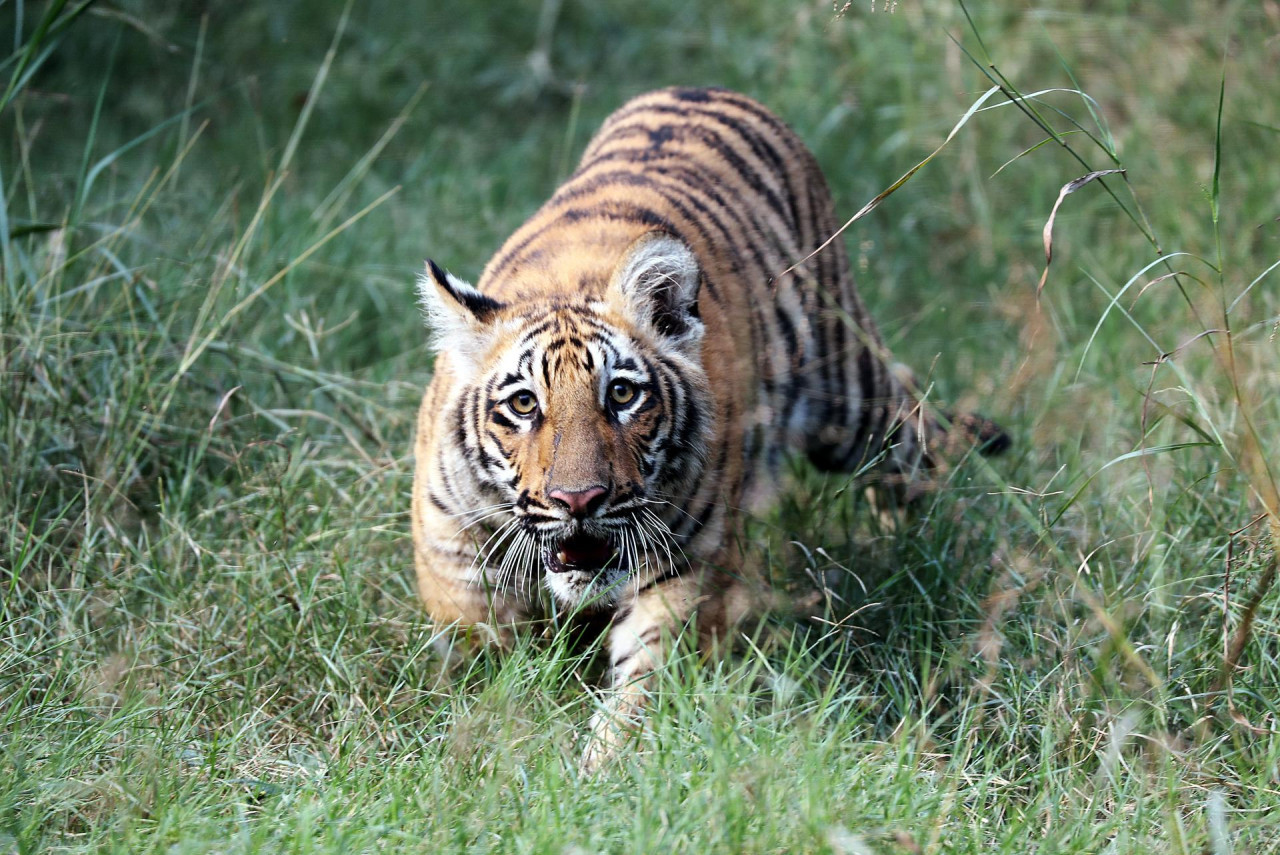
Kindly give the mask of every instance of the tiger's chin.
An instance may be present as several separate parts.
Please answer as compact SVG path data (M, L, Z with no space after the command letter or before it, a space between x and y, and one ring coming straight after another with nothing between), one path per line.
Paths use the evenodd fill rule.
M595 611L608 610L616 605L624 584L630 575L630 568L626 566L616 543L611 539L580 533L562 539L557 543L543 546L543 559L545 584L559 604L568 608Z

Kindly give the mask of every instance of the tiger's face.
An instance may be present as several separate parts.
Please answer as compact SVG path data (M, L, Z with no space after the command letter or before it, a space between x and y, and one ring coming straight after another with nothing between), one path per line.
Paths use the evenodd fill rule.
M550 591L563 605L591 609L612 606L628 581L675 563L680 550L665 514L666 496L680 493L700 473L711 409L699 349L703 330L695 308L699 271L686 245L666 235L648 235L625 252L603 294L579 302L553 305L531 315L528 306L500 304L429 264L422 290L439 351L448 354L459 386L456 441L472 476L499 511L489 521L493 531L477 559L478 571L524 580L540 573Z

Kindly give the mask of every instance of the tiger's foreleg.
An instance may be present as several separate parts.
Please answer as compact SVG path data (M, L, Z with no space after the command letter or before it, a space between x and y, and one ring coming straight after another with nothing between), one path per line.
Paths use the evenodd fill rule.
M698 648L706 654L724 640L727 632L750 612L750 595L738 579L707 566L696 566L644 589L620 607L608 636L609 666L608 688L593 718L581 762L584 771L593 772L615 757L640 728L660 671L680 647L696 631Z
M701 586L691 570L683 575L669 579L641 591L621 607L608 636L609 670L608 687L593 718L581 762L584 771L593 772L614 757L641 726L643 714L656 679L656 671L669 660L696 611L701 595Z

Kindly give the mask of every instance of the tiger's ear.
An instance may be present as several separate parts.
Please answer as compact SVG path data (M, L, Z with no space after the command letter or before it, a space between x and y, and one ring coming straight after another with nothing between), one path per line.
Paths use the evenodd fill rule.
M418 277L417 290L426 323L432 333L432 346L437 353L450 352L473 358L484 350L489 342L493 319L505 305L478 291L469 284L446 272L431 260L426 260L426 271Z
M610 286L611 296L621 300L624 311L662 338L670 340L691 356L695 356L703 336L704 327L699 315L697 299L701 281L701 271L697 258L687 244L675 236L662 232L652 232L641 237L627 249L615 270Z

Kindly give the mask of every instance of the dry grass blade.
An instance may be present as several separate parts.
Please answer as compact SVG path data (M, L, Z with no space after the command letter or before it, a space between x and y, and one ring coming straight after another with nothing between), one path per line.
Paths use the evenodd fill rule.
M851 226L873 210L908 181L922 168L934 159L951 141L975 113L979 112L985 102L1000 91L999 87L992 87L973 103L940 144L925 158L910 169L892 184L868 202L813 251L778 274L777 279L787 275L825 249Z
M269 289L336 237L352 226L401 190L399 184L386 192L318 239L228 310L199 342L192 342L169 381L171 391L175 389L191 367L225 329L232 319L251 305Z
M1045 254L1045 267L1037 286L1036 293L1038 299L1045 286L1052 258L1052 232L1057 213L1065 198L1093 181L1108 175L1125 173L1124 169L1112 169L1091 172L1067 183L1061 188L1042 232Z
M1265 569L1244 609L1240 622L1232 638L1214 686L1214 692L1220 692L1231 685L1232 677L1239 665L1243 653L1249 642L1260 605L1274 583L1280 567L1280 555L1275 555Z

